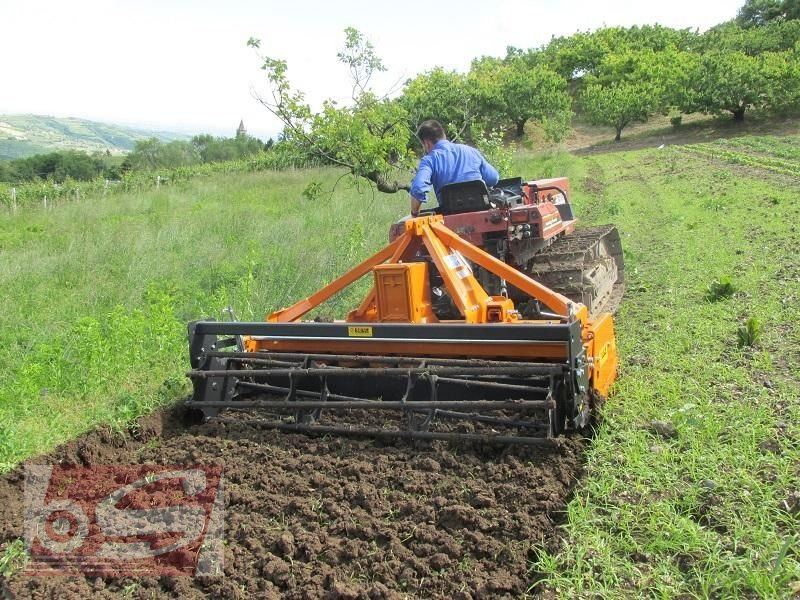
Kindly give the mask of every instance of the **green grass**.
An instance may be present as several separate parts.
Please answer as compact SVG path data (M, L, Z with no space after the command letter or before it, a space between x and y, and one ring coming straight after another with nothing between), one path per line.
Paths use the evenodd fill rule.
M798 588L800 569L797 528L800 511L800 396L796 374L800 365L800 283L797 184L772 166L797 163L796 138L741 138L720 148L739 157L669 148L576 157L563 153L518 157L517 172L532 177L569 176L576 210L585 223L617 222L625 249L627 293L616 323L622 363L619 379L587 458L586 471L566 512L561 553L540 555L531 565L532 580L544 577L537 590L567 598L784 598ZM388 224L407 211L404 195L384 196L343 188L313 204L301 195L309 181L335 182L338 171L321 170L207 177L149 192L65 204L49 210L24 209L0 222L0 281L7 297L0 318L0 458L4 469L106 420L121 428L133 417L186 395L185 323L192 318L218 317L229 304L241 319L256 319L312 292L386 243ZM339 317L361 298L364 286L332 300L324 310ZM662 437L652 427L655 420L674 425L677 437ZM6 550L8 564L20 558Z
M0 320L0 466L5 470L27 456L43 452L102 421L122 428L132 418L186 395L186 322L199 318L221 318L224 307L232 306L240 319L261 320L264 315L308 295L386 243L389 224L406 210L406 198L359 192L341 184L334 195L324 194L316 204L303 199L302 192L310 179L335 182L338 172L321 170L218 176L136 195L122 195L61 205L51 210L31 209L5 216L0 226L0 280L6 299ZM325 305L330 314L341 315L356 303L363 285Z
M578 209L590 222L615 221L621 230L626 260L627 293L616 322L622 365L619 378L605 412L605 418L587 457L587 472L567 510L564 547L558 556L544 555L530 567L546 576L542 588L562 598L784 598L797 591L800 580L797 492L800 488L800 394L796 375L800 362L800 271L797 250L800 246L798 188L761 170L755 173L670 149L600 155L580 160L562 154L563 169L574 176ZM708 301L709 283L729 281L737 292ZM653 420L667 421L677 428L677 439L664 439L652 431ZM535 160L524 171L535 170Z

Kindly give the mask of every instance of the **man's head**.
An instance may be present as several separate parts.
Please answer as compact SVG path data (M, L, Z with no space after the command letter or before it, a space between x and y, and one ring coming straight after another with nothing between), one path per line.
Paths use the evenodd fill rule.
M430 152L438 141L446 138L443 128L439 122L434 120L427 120L421 123L417 131L417 135L421 142L426 152Z

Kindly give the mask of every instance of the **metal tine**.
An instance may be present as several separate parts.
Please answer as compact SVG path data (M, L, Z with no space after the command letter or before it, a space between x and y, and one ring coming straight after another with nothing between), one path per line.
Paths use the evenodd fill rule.
M437 409L436 416L439 417L457 419L511 427L537 429L542 430L547 426L543 422L511 420L479 414Z
M433 366L545 366L549 367L556 366L552 363L530 361L532 362L504 361L478 358L466 359L372 355L350 355L309 353L309 354L281 352L246 352L242 353L232 352L206 351L204 355L210 357L231 358L253 360L273 360L277 357L284 360L293 360L302 361L305 357L309 357L313 360L326 361L343 361L383 363L404 363L425 362ZM558 365L563 370L564 365Z
M289 388L245 381L239 381L237 385L241 387L270 392L283 393L289 391ZM347 396L328 392L324 401L360 401L366 399L359 397ZM317 392L310 390L305 390L299 389L295 391L297 396L311 398L322 398L322 392ZM238 401L232 401L228 402L223 402L224 405L235 407L238 405ZM296 403L295 400L290 402ZM197 404L202 406L202 403Z
M277 401L262 400L208 401L190 402L190 405L199 407L240 408L293 408L306 405L310 408L348 409L355 408L373 410L414 410L417 404L421 407L416 410L425 411L432 407L425 401L414 401L410 402L375 400L329 393L326 400L321 399L322 392L301 389L296 392L298 396L317 399L319 402L281 400ZM531 410L544 411L555 405L549 400L446 400L437 402L436 408L460 406L465 407L478 407L489 410ZM239 386L261 391L280 393L285 393L288 388L249 382L239 382ZM360 403L355 406L347 406L342 403ZM319 405L324 402L324 406Z
M229 376L269 377L274 376L286 376L291 373L302 376L318 376L325 372L330 376L382 376L397 375L402 376L408 373L433 373L444 375L545 375L555 370L561 371L560 367L551 366L547 367L528 367L519 364L514 366L492 367L473 367L469 368L461 367L437 366L430 365L425 368L416 367L411 369L395 367L381 368L332 368L262 369L238 370L234 369L226 370L192 370L187 374L191 377L199 378Z
M495 411L502 410L527 411L541 411L549 409L551 405L546 401L540 400L520 401L516 400L495 401L491 400L465 400L404 403L397 401L366 400L362 399L321 401L320 399L301 401L271 400L210 401L190 402L190 406L201 407L236 408L254 408L295 409L299 407L305 407L309 409L324 408L348 410L353 409L376 410L398 410L403 411L412 410L414 405L419 404L418 411L427 411L434 408L439 409L459 408Z
M549 448L556 448L561 446L562 442L556 438L474 433L400 430L370 429L361 429L350 427L292 424L288 423L255 419L244 421L233 419L227 419L223 417L218 421L238 426L246 425L302 433L323 434L391 439L395 438L433 441L437 440L485 443L507 445L528 445Z
M501 390L533 392L547 392L550 388L543 387L529 386L514 384L508 384L499 382L475 379L466 379L443 377L438 376L438 381L442 382L458 384L467 387L475 386L476 387L486 387Z

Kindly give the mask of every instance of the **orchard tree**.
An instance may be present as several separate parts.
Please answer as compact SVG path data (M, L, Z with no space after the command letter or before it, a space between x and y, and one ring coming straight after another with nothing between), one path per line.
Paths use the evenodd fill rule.
M626 51L607 55L598 67L596 74L586 76L586 84L579 97L579 105L584 116L593 124L613 126L616 132L615 141L620 141L623 129L634 122L645 122L656 112L663 111L669 102L668 97L678 74L672 57L681 54L676 51L645 51Z
M744 27L735 21L726 22L712 28L699 37L696 49L699 53L713 51L740 51L750 56L757 56L764 52L779 52L792 50L800 39L800 20L774 21L758 27Z
M735 21L744 27L760 27L770 23L800 19L800 0L747 0L740 10Z
M474 60L468 77L471 91L476 99L478 117L483 123L506 128L512 125L518 138L524 134L524 127L529 120L535 121L542 126L549 138L556 140L562 139L571 118L571 100L567 92L567 84L564 78L544 65L535 51L522 52L510 47L505 59L486 57Z
M421 122L428 119L435 119L441 123L446 131L448 138L456 140L469 136L471 124L476 120L478 107L476 97L473 93L465 75L437 67L406 82L402 95L399 100L400 104L408 114L411 131L415 131Z
M620 141L622 130L633 122L646 122L650 116L657 111L660 91L649 83L637 83L621 81L606 85L594 83L587 86L582 93L580 100L583 113L592 124L613 126L615 130L615 141Z
M651 51L657 53L669 50L686 50L694 45L697 35L689 30L677 30L657 25L625 27L605 27L592 32L579 32L567 37L554 38L541 52L542 61L569 81L578 81L590 76L599 76L609 56L632 52Z
M408 149L409 133L407 112L401 103L375 94L368 86L374 74L385 69L372 45L355 29L347 27L345 47L338 55L339 61L348 67L353 78L352 93L352 104L342 107L332 100L324 101L321 112L314 112L305 101L303 93L292 88L287 76L287 63L283 60L260 55L270 88L270 96L259 96L258 101L284 124L283 141L294 145L306 155L317 160L342 167L354 178L364 178L373 183L379 191L390 193L409 189L409 183L398 180L399 174L411 168L412 156ZM258 52L260 40L251 37L247 44Z
M775 53L765 53L757 57L749 56L740 51L716 51L703 54L697 63L695 71L692 76L693 88L686 105L681 107L685 113L698 111L712 114L731 113L735 121L744 121L745 113L749 108L765 108L782 104L780 90L776 76L779 78L786 68L785 57Z

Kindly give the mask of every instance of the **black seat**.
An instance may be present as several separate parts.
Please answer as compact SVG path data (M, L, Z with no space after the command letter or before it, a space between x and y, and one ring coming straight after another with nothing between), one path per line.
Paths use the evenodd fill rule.
M482 179L450 184L442 187L439 201L442 215L448 215L487 210L492 208L489 192L485 183Z

